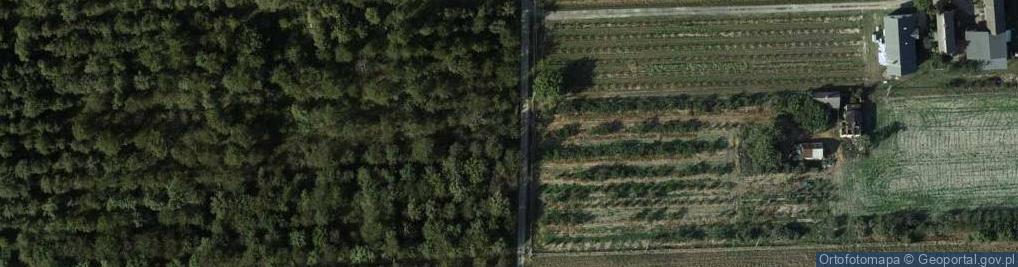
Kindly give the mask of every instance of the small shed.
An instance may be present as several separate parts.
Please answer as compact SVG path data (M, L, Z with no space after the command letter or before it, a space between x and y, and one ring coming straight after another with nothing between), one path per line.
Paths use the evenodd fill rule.
M863 116L861 104L850 104L845 106L845 110L843 114L843 120L841 123L840 136L843 138L856 138L862 136L862 130Z
M801 160L810 161L824 160L825 156L823 143L819 142L812 142L808 143L802 143L797 145L799 154Z
M937 32L936 37L938 44L938 51L947 55L954 55L958 53L957 42L957 38L955 33L956 29L955 14L953 10L947 11L937 14Z
M827 104L833 110L837 111L841 109L841 96L840 92L836 91L815 91L811 94L816 101Z

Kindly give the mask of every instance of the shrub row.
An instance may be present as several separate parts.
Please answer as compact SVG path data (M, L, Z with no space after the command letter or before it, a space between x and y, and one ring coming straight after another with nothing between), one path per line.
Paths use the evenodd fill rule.
M575 172L564 174L563 177L585 180L597 181L621 178L642 177L677 176L677 177L694 175L708 173L715 173L724 174L732 172L734 166L730 163L715 164L706 162L699 162L699 163L682 166L663 165L653 166L643 166L624 164L612 164L598 165L590 168Z
M688 208L682 207L675 211L669 212L667 208L660 208L656 209L652 208L644 208L639 212L633 215L632 219L640 221L651 221L649 222L664 220L668 219L673 220L682 219L688 212Z
M628 132L641 133L672 133L691 132L695 132L706 126L705 123L696 119L688 120L674 120L661 123L656 117L642 122L634 127L627 129Z
M551 224L570 225L574 225L586 223L595 220L595 215L585 211L570 210L564 211L555 210L551 210L543 214L542 218L546 223Z
M713 141L699 140L677 140L664 142L660 141L650 142L651 143L632 140L628 140L594 145L561 145L557 148L546 148L543 157L546 160L573 159L594 158L606 156L629 157L636 157L658 155L671 155L686 156L698 153L716 151L724 149L728 147L728 142L723 138L719 138Z
M749 106L754 106L766 104L771 100L773 94L761 93L753 94L736 94L721 98L717 95L685 95L667 96L633 97L587 98L577 98L560 102L556 108L556 113L616 113L630 111L686 110L709 112L732 109Z

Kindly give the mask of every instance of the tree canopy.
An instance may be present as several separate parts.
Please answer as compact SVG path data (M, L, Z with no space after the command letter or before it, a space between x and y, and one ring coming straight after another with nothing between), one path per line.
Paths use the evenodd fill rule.
M395 262L487 265L508 263L513 223L509 200L519 161L516 83L517 7L507 1L406 1L126 0L0 1L0 187L0 264L150 266L357 265Z

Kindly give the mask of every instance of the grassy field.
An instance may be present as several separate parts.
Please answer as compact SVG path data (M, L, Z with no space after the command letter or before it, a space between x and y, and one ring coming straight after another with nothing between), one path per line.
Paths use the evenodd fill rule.
M864 251L871 252L890 252L911 251L934 252L1006 252L1018 250L1018 243L959 243L955 244L943 244L883 245L877 244L801 247L771 247L718 250L659 251L636 254L544 254L533 258L534 266L561 267L573 266L594 267L609 266L614 267L637 266L645 267L664 266L714 267L727 266L755 266L788 267L814 266L815 253L835 251L842 252Z
M730 6L763 5L798 4L833 3L848 2L870 2L879 0L856 0L852 1L846 0L553 0L552 3L559 10L595 9L614 8L632 8L655 7L683 7L706 6Z
M553 64L565 67L570 76L570 88L585 95L647 95L677 93L727 93L749 91L801 90L827 85L857 85L866 81L867 69L865 58L869 30L873 21L869 13L804 13L775 15L645 18L612 19L550 22L547 26L550 33L547 59Z
M873 138L878 144L871 157L853 164L849 169L842 186L843 198L846 202L843 208L846 212L881 212L907 208L926 209L933 211L980 206L1013 206L1018 204L1018 198L1014 197L1018 191L1018 96L1012 93L993 93L935 96L884 97L878 104L876 129Z

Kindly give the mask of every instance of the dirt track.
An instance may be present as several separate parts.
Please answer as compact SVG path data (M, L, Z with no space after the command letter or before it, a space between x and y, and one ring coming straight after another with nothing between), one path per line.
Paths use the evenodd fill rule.
M889 1L861 3L840 3L818 4L784 5L740 6L700 7L681 7L614 9L560 11L548 13L544 19L548 21L617 18L657 16L702 15L730 15L753 14L791 13L804 12L826 12L849 11L884 10L896 8L909 1L902 0L893 0Z

